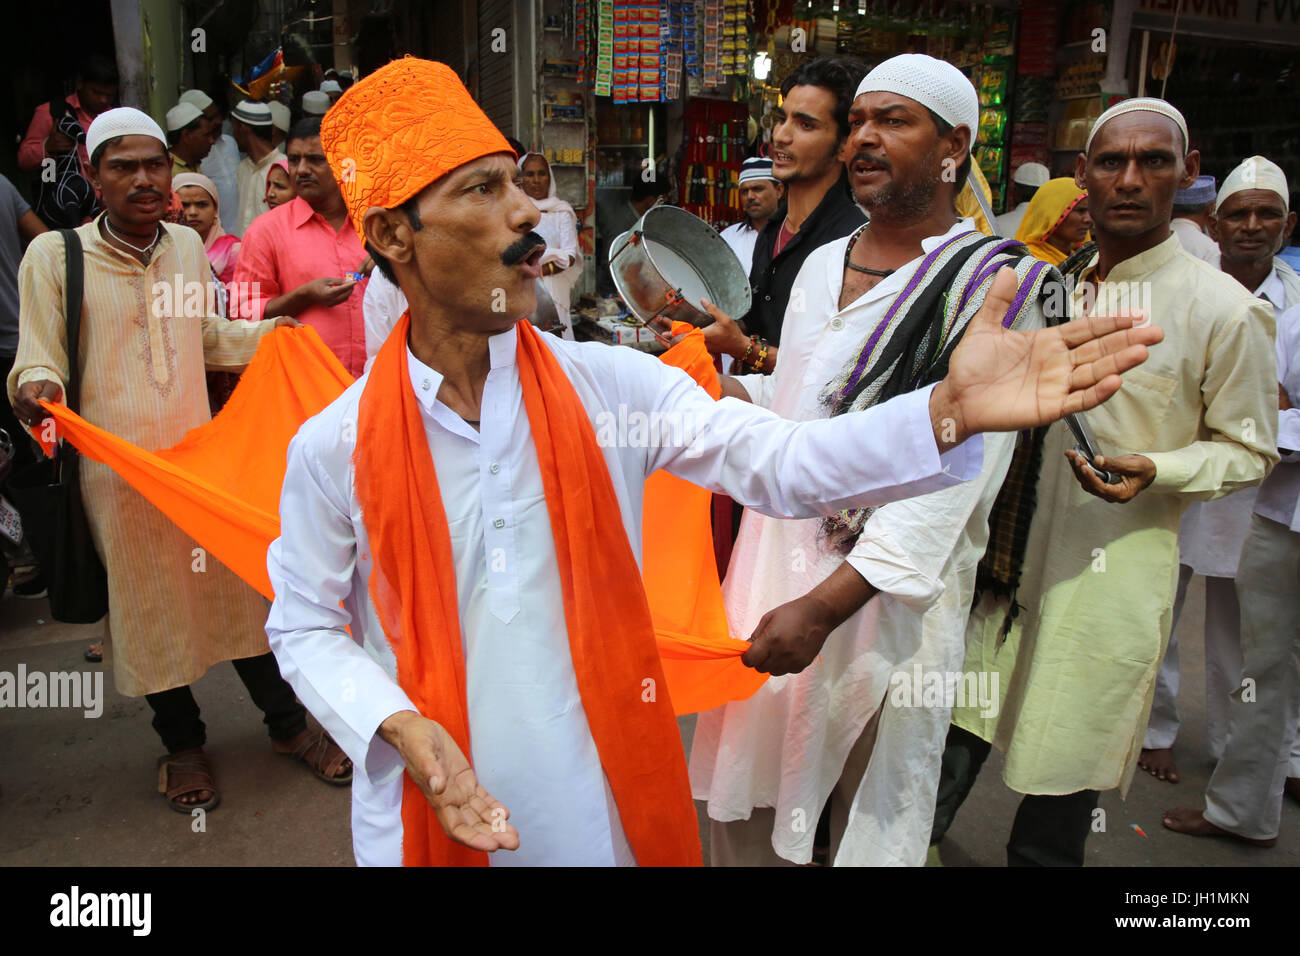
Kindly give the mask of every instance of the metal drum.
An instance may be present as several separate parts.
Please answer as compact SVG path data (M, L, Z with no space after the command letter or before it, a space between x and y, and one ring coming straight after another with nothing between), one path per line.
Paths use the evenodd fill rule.
M662 205L649 208L633 228L615 238L610 247L609 264L612 279L620 296L636 317L648 325L658 316L699 326L711 325L713 319L697 305L705 297L730 317L739 318L750 310L751 292L747 272L723 238L701 219L677 207Z

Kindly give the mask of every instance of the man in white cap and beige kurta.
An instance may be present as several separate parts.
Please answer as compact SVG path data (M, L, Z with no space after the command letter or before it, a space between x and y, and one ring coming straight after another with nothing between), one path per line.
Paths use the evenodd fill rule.
M232 135L223 131L223 109L206 93L196 88L182 93L179 99L181 103L189 103L197 107L207 121L213 138L212 148L200 165L199 171L213 181L218 191L219 208L227 210L228 223L223 223L223 227L228 234L238 235L236 219L239 199L237 177L237 168L241 158L238 147Z
M1241 686L1241 613L1235 580L1259 489L1252 486L1211 502L1193 502L1183 516L1179 538L1180 568L1168 649L1161 665L1139 767L1160 779L1176 784L1179 778L1172 750L1180 725L1176 701L1180 678L1178 644L1175 633L1192 574L1205 575L1206 604L1205 609L1206 710L1209 754L1216 761L1223 755L1230 695ZM1218 241L1216 261L1223 271L1273 306L1276 317L1300 302L1300 280L1287 263L1274 258L1294 226L1295 214L1289 210L1287 179L1280 167L1260 155L1245 160L1228 176L1218 194L1211 229Z
M744 662L774 676L752 696L699 716L691 757L693 796L708 803L713 865L792 865L815 860L818 819L829 806L827 855L838 865L923 865L951 700L932 690L960 667L976 566L987 538L987 519L1016 442L1014 435L989 435L980 476L963 485L867 511L789 522L746 511L723 591L733 637L755 641ZM870 223L812 252L795 282L784 318L781 355L773 374L726 380L726 387L788 420L817 422L925 385L934 371L925 343L942 322L954 343L985 299L999 265L1014 265L1022 287L1008 321L1023 329L1044 325L1038 294L1053 271L1012 243L985 237L953 207L966 178L978 117L977 91L955 67L926 55L905 54L882 63L861 81L851 107L845 163L854 198L870 215Z
M166 112L167 142L172 164L172 175L199 172L201 162L209 153L213 144L211 124L195 104L182 101Z
M1278 459L1273 310L1227 276L1187 253L1169 228L1175 190L1192 184L1199 170L1199 152L1190 148L1186 124L1178 110L1162 99L1136 98L1121 102L1099 116L1076 163L1076 183L1086 190L1096 244L1061 265L1076 281L1069 304L1075 317L1117 304L1143 308L1166 335L1163 344L1114 401L1086 416L1099 445L1097 464L1116 480L1105 484L1077 453L1068 429L1058 423L1038 442L1021 443L1030 463L1022 473L1016 460L990 521L991 537L969 626L966 670L996 672L1004 700L993 716L968 706L955 708L936 811L934 842L940 841L993 744L1006 753L1005 782L1023 796L1007 846L1009 865L1081 865L1100 790L1129 789L1169 628L1178 565L1177 530L1185 506L1259 483Z
M106 212L75 231L82 247L84 291L78 367L81 414L92 423L144 448L167 448L210 419L204 369L240 370L249 363L262 337L290 319L259 323L183 313L191 288L209 288L214 277L197 231L161 221L171 194L171 170L162 130L146 113L119 107L97 116L86 136L91 171ZM195 542L105 464L81 459L82 497L95 544L108 574L109 604L105 645L119 693L147 699L167 754L158 761L158 786L173 810L213 809L221 799L203 749L206 731L189 686L217 662L232 661L267 723L276 750L306 759L318 774L340 784L352 778L346 759L327 737L307 730L305 711L280 674L263 632L267 604L245 583L195 546ZM19 420L35 431L47 416L37 400L61 401L70 374L64 294L65 246L63 236L50 232L32 241L20 269L20 339L16 360L6 385Z
M1024 162L1014 171L1012 182L1012 192L1016 205L1007 212L996 217L999 234L1005 237L1014 237L1022 221L1034 194L1051 178L1050 172L1043 164L1035 162Z
M239 199L236 223L238 234L242 236L254 218L269 209L265 200L266 180L272 163L286 158L284 153L273 146L273 115L268 104L243 99L230 114L235 139L244 156L237 169Z

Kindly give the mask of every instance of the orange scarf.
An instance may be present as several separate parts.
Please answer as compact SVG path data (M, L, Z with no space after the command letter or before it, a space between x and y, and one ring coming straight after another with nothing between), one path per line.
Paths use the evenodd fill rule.
M644 591L636 588L630 601L626 585L640 577L606 465L585 408L553 355L526 320L518 322L516 362L551 521L571 651L582 704L629 843L639 865L700 865L701 849L684 756ZM378 354L360 403L355 465L356 487L373 555L370 590L379 620L396 655L398 682L422 715L443 725L468 757L470 752L465 673L451 543L433 461L406 365L406 344L411 319L405 314ZM449 841L419 788L407 774L403 790L404 863L408 865L485 865L486 855Z

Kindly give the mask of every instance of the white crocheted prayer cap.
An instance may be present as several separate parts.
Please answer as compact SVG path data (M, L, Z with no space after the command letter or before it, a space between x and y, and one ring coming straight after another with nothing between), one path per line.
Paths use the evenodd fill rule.
M979 123L979 103L975 87L955 66L924 54L901 54L879 64L861 82L854 97L873 92L891 92L914 100L931 110L953 127L964 125L970 130L972 147L977 139Z
M200 90L187 90L180 95L179 101L185 103L189 103L195 106L201 111L212 105L213 101L207 94Z
M1013 182L1019 184L1032 187L1040 187L1047 183L1051 177L1050 173L1046 166L1040 163L1030 161L1024 163L1017 168L1013 176Z
M327 93L316 91L309 91L302 96L302 109L305 114L317 116L324 116L332 104Z
M327 94L332 92L339 93L343 92L341 85L337 81L331 80L325 80L320 84L319 91Z
M1173 121L1182 133L1184 151L1188 148L1189 140L1187 123L1179 110L1167 101L1152 97L1139 97L1123 100L1106 110L1095 121L1086 140L1084 152L1087 153L1094 138L1103 125L1116 117L1133 112L1150 112L1165 116Z
M1289 213L1289 195L1288 184L1284 171L1276 164L1262 156L1256 155L1245 160L1232 171L1225 180L1218 194L1215 207L1215 213L1232 194L1251 189L1260 189L1273 191L1281 198L1284 208Z
M164 149L166 148L166 135L154 119L141 111L130 107L120 107L105 111L94 118L87 132L86 145L88 156L93 157L98 147L108 140L127 135L142 135L152 137L158 140Z
M181 102L168 110L165 117L167 130L173 132L184 128L194 121L202 117L201 109L191 102Z
M292 119L291 109L278 101L272 101L268 104L271 111L272 119L272 125L277 128L286 133L289 131Z

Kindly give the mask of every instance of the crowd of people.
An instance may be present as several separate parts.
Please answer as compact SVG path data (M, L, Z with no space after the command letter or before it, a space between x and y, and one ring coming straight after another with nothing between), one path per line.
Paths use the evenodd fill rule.
M67 169L65 203L29 203L0 178L0 355L13 414L0 427L35 433L75 379L83 418L146 449L169 447L220 410L264 337L277 327L310 325L356 384L302 427L289 449L277 540L268 552L272 607L223 566L192 574L193 541L103 463L83 462L84 507L109 580L106 656L120 693L147 699L164 749L157 786L172 810L214 809L221 801L191 684L216 663L233 661L278 750L352 793L353 844L359 864L693 864L702 855L693 798L706 808L713 865L920 865L931 861L993 747L1006 753L1005 784L1022 796L1006 848L1009 865L1080 865L1101 790L1127 791L1137 768L1174 783L1179 658L1172 637L1193 573L1205 574L1208 734L1217 765L1201 807L1170 809L1163 823L1178 833L1274 844L1285 794L1300 797L1300 432L1300 278L1279 256L1297 222L1284 172L1264 156L1245 157L1221 184L1202 174L1194 134L1175 105L1156 98L1124 99L1097 118L1070 177L1029 162L1015 171L1012 210L994 218L973 149L980 124L976 89L953 65L908 53L869 69L847 57L813 59L786 76L767 154L744 161L737 223L721 235L751 277L752 310L730 317L710 302L702 339L722 373L717 401L681 371L632 349L573 341L582 221L558 192L545 156L503 136L447 66L405 57L359 80L329 78L291 105L184 92L160 125L140 110L117 106L112 63L87 61L66 104L38 106L18 163ZM660 468L711 490L729 633L750 643L742 663L771 676L752 696L700 714L689 755L683 752L669 699L640 696L643 679L662 676L639 574L642 485ZM624 407L704 422L673 448L598 445L590 421ZM85 270L80 360L70 368L64 278L71 255ZM596 216L611 237L666 196L654 182ZM211 289L218 308L197 316L157 305L157 282ZM539 286L556 306L555 336L534 329ZM921 701L930 674L946 689ZM14 591L40 594L39 574Z

